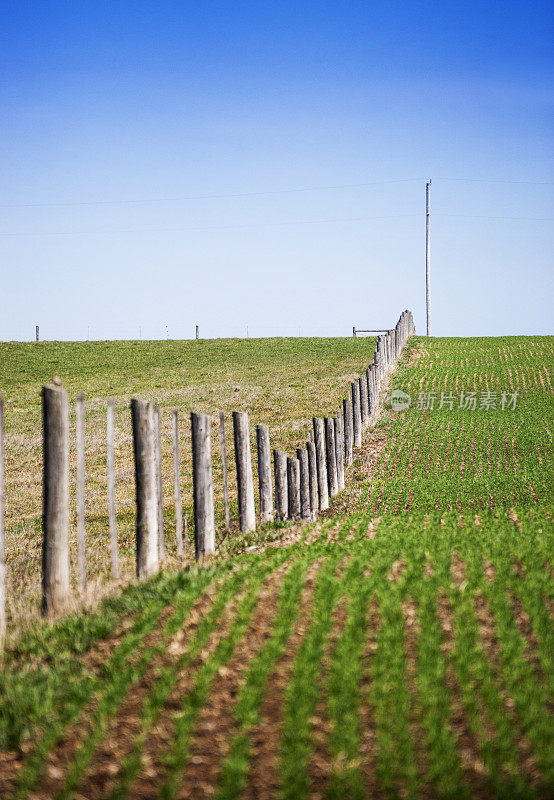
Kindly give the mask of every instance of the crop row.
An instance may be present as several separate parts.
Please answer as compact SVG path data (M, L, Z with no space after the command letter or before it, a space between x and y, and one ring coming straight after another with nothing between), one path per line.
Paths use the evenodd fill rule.
M478 524L455 513L384 517L367 537L371 513L361 512L311 531L310 542L237 557L232 565L165 577L127 591L129 601L99 623L100 615L74 617L25 642L26 673L8 669L2 678L0 762L14 767L4 773L3 796L178 797L191 790L197 798L214 791L221 800L244 796L261 786L259 796L308 797L314 790L330 798L364 797L368 787L399 795L538 797L554 789L552 758L554 732L548 708L553 699L551 616L554 586L546 567L553 544L548 514L484 510ZM327 770L316 759L326 753ZM130 622L122 626L120 611Z

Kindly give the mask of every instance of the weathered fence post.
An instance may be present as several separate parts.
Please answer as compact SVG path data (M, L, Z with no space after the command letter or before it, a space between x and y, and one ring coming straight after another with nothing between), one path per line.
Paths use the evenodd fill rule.
M227 469L226 450L225 421L224 412L220 412L219 419L219 431L222 466L222 474L224 497L225 519L225 527L228 532L230 526L230 520Z
M318 486L316 449L313 440L313 435L310 430L310 438L306 445L308 457L309 483L309 489L311 516L312 521L315 521L317 517L318 505Z
M166 554L165 547L164 522L163 515L163 499L162 468L161 445L160 414L159 408L156 404L154 410L155 438L156 470L157 492L158 539L159 559L163 560Z
M62 388L58 379L54 378L52 384L44 385L42 391L43 440L43 539L42 562L42 614L53 615L62 612L67 608L70 598L69 568L69 412L67 392Z
M316 451L317 474L319 503L319 510L326 510L329 506L329 497L327 471L326 458L324 421L320 418L313 418L314 436L314 440Z
M131 403L136 495L136 572L138 580L148 578L158 571L158 517L156 471L154 419L152 403L132 397Z
M5 479L4 456L4 400L3 395L0 391L0 656L4 649L6 633L6 577L5 554Z
M343 401L344 436L345 458L345 465L348 466L352 464L353 458L353 425L352 402L349 389L347 396Z
M337 481L339 492L345 488L345 475L344 452L344 443L343 420L341 415L334 418L335 449L336 455Z
M177 555L181 557L184 553L183 540L183 520L181 495L180 474L179 437L178 410L173 410L172 415L172 432L173 454L174 499L175 503L175 519L176 529Z
M260 513L261 523L265 522L272 521L274 516L273 503L270 440L268 425L260 424L256 427L257 439L258 474L259 480L260 508Z
M210 421L209 415L191 412L192 449L193 463L193 482L195 535L195 554L197 560L215 552L215 528L211 448Z
M334 418L325 417L325 421L327 472L328 478L329 494L331 498L338 493L338 486L335 441L335 435Z
M362 442L360 394L360 388L359 379L351 383L352 393L353 421L354 447L361 447Z
M108 507L111 561L112 577L117 580L119 575L118 539L116 517L115 494L114 451L114 399L109 397L107 409L107 473Z
M287 461L287 478L288 500L288 518L296 521L300 519L300 477L299 460L288 456Z
M309 475L308 452L307 448L297 448L297 457L299 462L300 478L300 507L302 519L311 519L310 487L309 482Z
M360 390L360 407L362 430L366 427L368 420L368 404L367 385L367 381L365 373L360 376L359 380Z
M248 414L244 412L233 412L233 418L235 453L237 477L239 519L239 527L242 532L255 530L256 526L253 478L250 444Z
M288 496L287 473L287 457L285 451L273 450L274 458L275 490L276 511L277 519L281 521L286 520L288 515Z
M84 418L85 414L84 403L84 395L81 391L77 396L76 407L76 495L77 529L77 554L79 578L79 585L82 592L86 591L87 582L86 569L85 515L85 441Z

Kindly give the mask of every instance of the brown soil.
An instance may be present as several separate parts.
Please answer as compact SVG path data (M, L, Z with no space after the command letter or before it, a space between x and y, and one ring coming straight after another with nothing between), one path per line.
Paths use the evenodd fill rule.
M244 683L245 674L252 659L270 636L277 609L282 579L291 564L287 564L274 572L268 580L260 594L254 614L248 628L228 664L220 668L219 674L211 688L210 695L199 716L191 748L189 761L177 797L186 800L212 797L216 789L222 763L228 753L232 735L237 732L233 711L234 703Z
M489 800L492 796L486 777L487 770L480 754L480 747L477 738L471 730L460 687L453 667L451 655L454 648L454 641L453 611L449 598L442 592L438 598L438 618L444 637L442 648L446 662L446 684L451 696L452 704L451 728L456 738L456 743L465 780L470 787L473 797L477 800Z
M541 785L541 775L539 770L528 739L522 732L515 713L515 703L508 691L503 674L501 652L495 629L494 618L487 602L481 594L476 594L474 602L476 614L478 619L481 644L491 663L495 680L503 703L505 713L510 722L510 726L514 732L514 741L520 757L522 771L528 778L532 787L537 791Z
M393 583L398 583L404 573L406 568L406 564L403 558L400 558L391 564L391 568L387 576L387 580Z
M41 782L38 789L30 794L29 798L33 800L42 800L49 797L55 797L62 788L66 772L76 754L90 733L98 701L96 694L91 699L83 711L77 723L65 731L64 736L49 756ZM166 606L162 611L155 628L151 630L128 658L127 664L137 663L145 650L156 645L161 638L163 626L173 612L173 606Z
M81 662L89 675L97 675L103 666L110 658L116 647L132 627L138 615L138 611L121 619L118 623L115 630L109 637L95 642L89 650L80 657ZM10 796L14 789L14 783L27 758L34 749L40 732L38 731L26 738L19 751L0 752L0 797ZM29 669L41 665L29 662Z
M426 798L433 798L433 789L429 779L429 767L426 749L424 744L426 735L425 730L421 722L422 716L422 711L416 679L417 673L417 643L420 632L419 621L417 615L417 605L413 599L409 598L402 603L402 612L404 620L406 659L406 672L408 689L410 696L410 727L414 743L415 758L419 774L423 780L419 790L419 797Z
M250 734L252 758L248 779L248 787L244 796L246 800L273 800L279 788L278 773L279 747L284 723L283 708L283 697L290 680L294 660L309 624L310 614L315 588L316 576L323 559L317 559L308 569L300 603L298 619L284 651L268 681L266 693L260 712L260 723L254 727Z
M328 715L328 683L330 675L330 665L337 643L345 625L348 614L348 604L347 597L342 597L333 613L331 630L324 648L321 665L318 677L319 695L319 700L311 720L314 749L308 765L308 772L312 800L316 798L323 798L332 767L329 745L329 738L332 728Z
M377 778L377 756L379 747L377 737L374 709L371 702L371 674L373 661L377 647L377 639L381 624L377 599L373 596L368 610L367 625L367 634L362 657L362 675L360 686L361 705L360 710L360 722L361 732L360 753L361 763L360 768L363 781L369 796L380 800L387 795Z
M141 730L141 714L144 701L148 693L156 682L156 678L164 668L175 666L185 651L188 643L194 637L203 618L210 610L217 592L217 585L213 584L206 593L195 602L183 626L171 640L164 652L154 658L142 679L131 687L122 706L110 721L105 732L103 742L96 752L86 772L80 790L81 794L91 800L100 799L107 796L114 789L124 758L132 751L133 741Z

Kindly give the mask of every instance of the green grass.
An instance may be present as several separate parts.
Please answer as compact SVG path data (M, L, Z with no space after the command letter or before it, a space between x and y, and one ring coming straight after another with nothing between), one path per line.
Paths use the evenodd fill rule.
M272 446L292 452L306 440L313 414L325 415L337 410L348 385L369 364L375 340L353 338L217 340L149 342L42 342L38 344L0 343L0 389L5 395L7 528L8 618L10 636L26 620L37 615L40 604L41 483L42 456L40 398L41 386L57 374L70 394L71 408L70 484L73 510L75 489L74 404L77 393L83 391L86 397L85 431L86 445L86 528L88 551L88 573L93 598L102 593L101 585L110 577L106 461L106 409L108 396L115 398L115 457L117 521L122 574L127 580L134 575L134 472L129 401L134 394L154 400L161 408L163 492L167 548L171 565L179 564L176 556L171 425L171 411L177 408L180 414L181 484L185 518L188 523L187 552L189 559L194 550L190 534L192 526L192 470L189 413L193 410L212 414L212 446L218 538L222 536L224 527L221 462L218 432L220 410L226 414L231 510L233 532L238 528L231 411L248 410L254 452L256 423L269 424ZM73 517L71 533L72 558L76 559L76 531Z
M150 789L154 797L176 798L185 773L203 769L191 758L200 714L211 698L215 680L249 630L264 581L284 564L269 633L246 663L231 699L221 761L211 793L220 800L242 797L258 760L253 737L260 724L263 705L299 618L300 602L309 565L321 558L301 643L291 664L281 702L282 727L273 731L279 755L266 779L277 782L279 798L303 798L318 792L325 798L405 797L470 798L475 794L495 798L544 798L554 796L554 691L552 610L554 606L552 468L549 446L553 403L547 372L552 372L552 339L414 340L392 383L407 390L478 385L520 386L521 394L516 410L419 410L384 414L378 428L386 443L375 475L366 473L361 452L350 472L366 485L351 512L331 513L322 526L307 526L304 539L289 546L236 554L209 567L165 573L104 603L99 610L75 615L52 626L35 625L8 654L0 678L0 753L20 749L21 770L0 788L7 797L23 797L44 785L49 756L94 698L89 736L65 766L58 797L76 797L101 748L109 722L122 706L131 687L144 679L148 688L137 711L140 732L129 742L109 796L122 800L136 790L135 780L149 781L141 758L180 675L190 678ZM212 603L180 655L157 670L153 666L185 619L192 602L218 580ZM313 786L314 714L322 716L329 771L321 786ZM100 640L116 637L106 665L98 671L86 667L86 655ZM210 652L205 644L221 622L224 607L234 600L228 632ZM244 539L244 543L272 543L284 531L277 525ZM345 619L331 648L329 639L339 602L345 604ZM380 619L377 629L367 627L370 607ZM160 611L169 602L173 612L159 625ZM159 634L148 649L143 642L152 630ZM116 634L121 619L129 619L128 628ZM406 607L415 614L408 628Z

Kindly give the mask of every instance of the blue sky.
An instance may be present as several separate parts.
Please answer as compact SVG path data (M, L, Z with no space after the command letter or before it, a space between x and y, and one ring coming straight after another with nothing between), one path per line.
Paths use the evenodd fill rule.
M142 2L3 2L0 38L0 251L1 287L0 339L31 339L37 323L46 339L192 337L197 322L203 336L348 335L352 327L390 326L404 307L414 311L418 332L424 332L425 180L432 177L432 269L433 333L439 336L552 332L553 219L552 119L554 68L551 45L553 15L548 3Z

